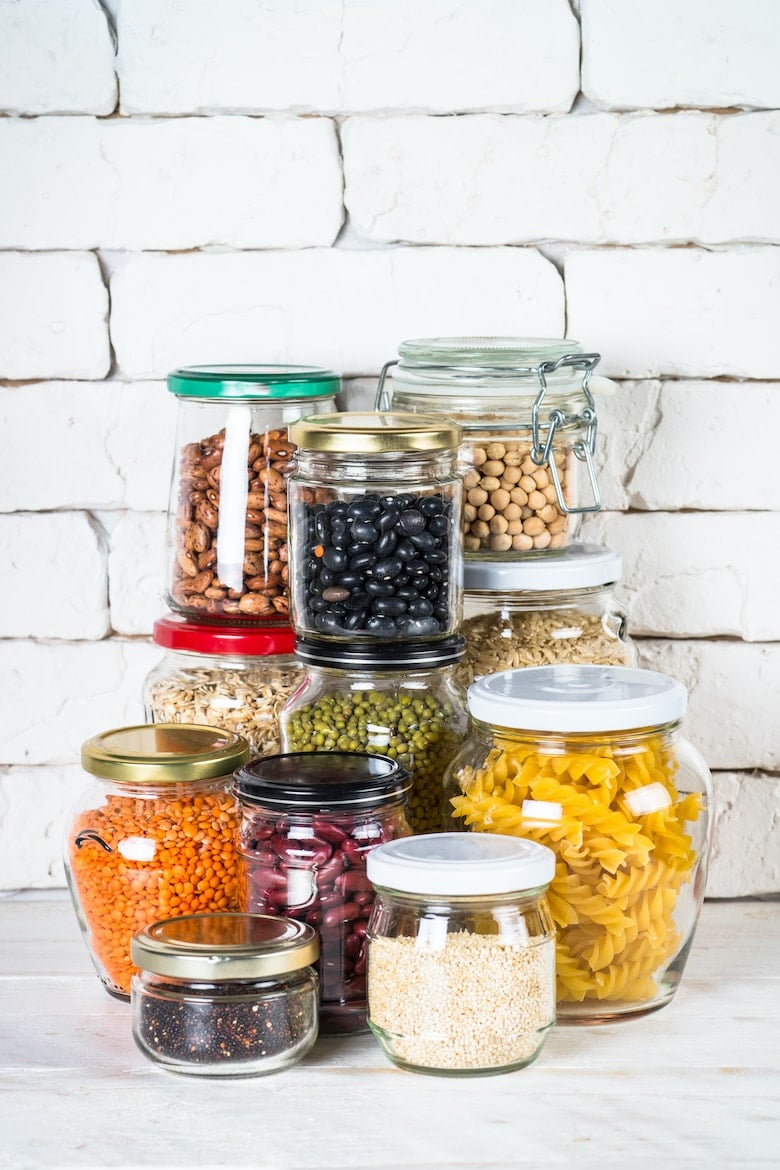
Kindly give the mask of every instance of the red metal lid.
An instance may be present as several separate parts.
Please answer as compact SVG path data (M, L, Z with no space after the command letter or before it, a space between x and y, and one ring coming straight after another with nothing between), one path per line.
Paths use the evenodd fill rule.
M294 648L294 633L289 625L245 628L190 622L181 616L172 614L157 620L154 625L153 635L155 643L166 648L210 655L225 655L266 656L287 654L292 655Z

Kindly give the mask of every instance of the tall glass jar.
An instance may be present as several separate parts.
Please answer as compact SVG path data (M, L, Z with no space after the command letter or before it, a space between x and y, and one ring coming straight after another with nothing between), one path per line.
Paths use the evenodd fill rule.
M574 544L554 558L531 558L516 562L471 560L464 565L464 621L462 629L467 643L466 654L457 672L465 686L484 675L514 668L564 662L635 666L637 652L627 633L627 618L614 601L614 587L623 574L620 555L598 545Z
M166 654L145 680L143 697L146 721L161 723L187 723L214 726L238 733L247 740L251 754L276 754L280 750L279 719L281 708L301 683L304 671L293 655L294 635L290 626L254 627L225 626L191 622L179 615L168 615L154 623L154 642L166 649Z
M593 461L597 429L597 414L591 388L607 380L591 378L601 355L583 352L579 342L561 339L465 337L406 340L399 347L399 358L384 366L377 396L377 406L393 405L391 409L441 414L457 421L464 430L460 458L465 490L463 518L465 556L510 559L563 549L576 537L581 514L600 510L600 499ZM393 367L392 388L384 388L388 368Z
M291 428L291 436L298 448L296 469L290 481L291 535L292 623L297 633L353 642L369 640L404 641L443 638L457 631L461 614L462 550L461 525L462 481L454 469L461 428L443 419L408 414L347 412L322 419L303 419Z
M241 736L212 728L186 725L140 725L111 730L93 737L82 746L82 766L93 778L68 823L65 840L65 869L75 912L98 975L107 991L120 998L129 999L131 978L135 971L130 952L132 935L156 920L185 914L238 909L236 839L237 809L231 790L232 772L248 758L248 746Z
M465 693L455 676L465 648L464 639L456 636L438 642L375 646L336 645L323 639L303 638L296 643L296 655L305 667L305 681L283 707L280 718L284 751L354 751L391 756L410 772L412 783L407 812L413 833L441 831L449 822L450 814L444 798L444 781L447 765L464 744L470 726Z
M711 779L705 762L678 731L688 696L681 683L656 672L620 667L559 665L508 671L484 677L469 688L468 701L475 724L474 739L452 765L451 802L457 822L474 831L517 835L548 845L558 857L548 899L558 931L557 954L558 1019L568 1022L595 1023L638 1016L666 1005L676 992L690 949L704 893L710 843Z
M490 1074L520 1069L535 1060L555 1019L555 929L544 894L555 871L555 855L545 846L509 837L448 833L422 836L381 846L368 858L368 874L377 894L368 928L369 984L369 1024L387 1057L404 1069L441 1075Z
M243 911L286 915L314 927L320 935L320 1027L323 1034L337 1034L366 1030L366 926L375 895L366 875L366 859L377 846L410 833L404 809L410 785L409 774L391 758L346 752L285 754L252 761L236 774L236 788L242 812L239 838L241 902Z
M295 448L288 435L289 424L302 416L333 411L341 380L331 371L301 366L203 366L180 369L168 376L168 390L178 398L179 412L166 541L166 600L172 608L194 620L241 622L288 621L288 584L287 481Z

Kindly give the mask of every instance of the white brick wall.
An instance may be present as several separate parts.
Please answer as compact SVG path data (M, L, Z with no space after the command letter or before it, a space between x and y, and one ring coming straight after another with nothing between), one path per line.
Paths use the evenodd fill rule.
M621 551L627 568L621 592L644 663L679 676L691 690L686 730L715 771L716 833L709 895L722 897L780 892L780 841L776 814L780 752L775 697L780 687L780 487L776 452L780 415L778 152L780 148L780 20L774 0L429 0L221 0L0 0L0 253L0 537L8 565L0 617L0 665L5 697L0 728L0 889L63 885L59 839L65 814L80 786L79 745L97 731L141 718L141 681L161 654L148 637L162 606L164 526L177 409L163 382L172 366L205 361L289 361L332 365L347 376L343 404L369 406L379 368L405 336L478 332L575 337L603 354L602 370L622 380L616 395L598 401L602 436L597 460L605 510L584 531Z

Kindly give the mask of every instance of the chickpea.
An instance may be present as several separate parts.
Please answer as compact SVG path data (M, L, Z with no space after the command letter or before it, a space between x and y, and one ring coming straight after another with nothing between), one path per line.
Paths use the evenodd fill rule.
M509 502L503 510L503 513L507 520L511 522L517 519L521 516L521 506L513 502Z
M490 532L488 524L481 520L476 520L471 527L472 532L474 536L478 537L480 541L486 539L490 534Z
M503 459L507 449L503 443L497 442L487 445L486 452L489 460L498 460Z
M504 533L491 535L489 542L491 550L500 552L509 550L512 546L512 539L509 535Z
M467 502L478 508L488 500L488 492L481 487L476 487L469 490L467 494Z
M489 523L491 534L504 534L507 532L509 523L503 515L494 515Z
M535 482L531 476L526 474L521 477L519 481L519 487L529 494L537 490Z
M496 510L490 503L484 503L478 510L478 516L480 521L490 521L495 514Z
M559 513L557 509L552 503L546 503L539 511L539 517L549 526L551 522L554 522Z
M528 498L528 506L532 508L535 511L544 508L547 501L542 493L535 489L534 491L530 492Z
M542 489L549 484L549 477L547 472L541 467L533 472L532 476L538 488Z
M541 533L533 538L533 544L535 549L542 549L546 548L551 544L552 538L548 531L545 531Z
M498 489L500 486L500 480L493 476L482 476L480 483L481 488L488 492Z
M502 477L504 470L504 463L497 460L487 460L481 469L483 477L484 476Z
M532 537L540 535L545 529L544 522L536 516L532 516L524 521L523 528L524 533Z
M506 483L513 487L517 483L521 477L520 468L516 466L506 465L504 471L502 478L502 484Z
M502 488L499 488L490 493L490 502L497 512L505 512L510 503L510 497L509 492Z
M533 538L523 533L521 533L512 537L512 549L516 551L529 551L533 546Z
M475 467L480 467L486 461L487 457L485 450L479 447L475 447L472 452L472 461Z
M523 521L519 518L508 521L507 532L513 536L520 534L523 530Z
M510 491L510 500L520 506L526 505L528 500L528 496L524 489L518 487Z
M473 504L466 502L463 507L463 511L464 519L469 523L477 518L477 509Z
M479 484L481 476L479 472L474 468L470 468L463 478L464 487L468 490L469 489L475 487Z

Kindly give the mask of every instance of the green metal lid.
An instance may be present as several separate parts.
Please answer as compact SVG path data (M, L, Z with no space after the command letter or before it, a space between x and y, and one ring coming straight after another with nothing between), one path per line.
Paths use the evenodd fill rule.
M306 366L268 365L206 365L182 368L174 371L167 378L168 390L179 397L226 400L280 400L313 399L335 396L341 389L340 376L330 370Z

